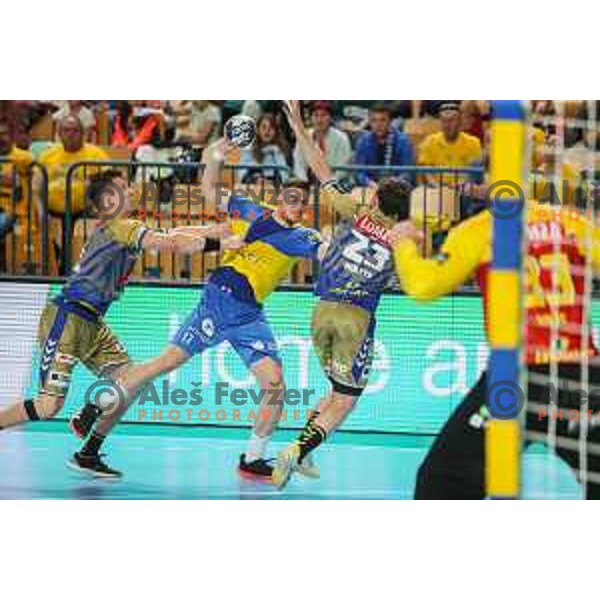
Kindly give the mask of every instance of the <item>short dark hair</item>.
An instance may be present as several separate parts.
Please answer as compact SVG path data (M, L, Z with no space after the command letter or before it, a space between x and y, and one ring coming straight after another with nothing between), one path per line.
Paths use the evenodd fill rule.
M382 213L389 217L400 221L410 219L410 199L413 188L412 184L405 179L389 177L381 179L378 184L376 193L378 201L378 206Z
M376 102L371 106L370 111L372 113L383 113L387 114L387 115L390 119L392 115L392 111L391 109L386 103L380 102Z
M325 111L332 115L333 111L332 102L323 100L313 101L311 108L311 114L318 110Z
M124 177L124 173L120 170L115 168L109 168L90 176L89 181L90 181L86 193L86 201L96 210L100 210L100 202L105 189L108 185L113 183L114 179Z
M441 104L440 105L438 111L438 117L443 112L460 112L460 105L456 102L445 102Z
M298 190L301 196L303 205L307 205L310 197L310 186L309 182L301 179L291 178L283 184L279 191L282 193L282 199L284 204L295 203L297 199L294 194L289 195L288 190Z
M283 186L285 189L292 188L300 189L306 192L310 191L310 183L305 180L293 178L286 181Z

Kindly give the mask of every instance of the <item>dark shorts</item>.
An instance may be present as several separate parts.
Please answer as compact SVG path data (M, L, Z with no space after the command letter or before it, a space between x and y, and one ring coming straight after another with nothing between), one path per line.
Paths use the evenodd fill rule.
M480 379L456 409L438 435L418 471L415 493L415 499L481 499L485 497L485 460L484 451L485 429L490 414L485 406L487 379L485 372ZM562 410L562 418L557 418L557 413L548 404L551 392L547 382L548 378L547 368L537 367L531 369L528 379L528 407L525 417L524 450L533 442L548 443L549 414L556 424L556 454L570 466L577 476L579 465L578 443L580 434L578 424L568 418L569 410L592 410L595 416L600 409L600 402L594 398L583 404L579 393L581 368L576 365L563 365L559 372L560 385L556 386L557 411ZM588 431L587 471L600 480L600 455L590 447L600 443L600 423L591 421ZM600 389L600 367L589 367L589 389ZM589 498L600 499L600 484L589 480L584 494Z

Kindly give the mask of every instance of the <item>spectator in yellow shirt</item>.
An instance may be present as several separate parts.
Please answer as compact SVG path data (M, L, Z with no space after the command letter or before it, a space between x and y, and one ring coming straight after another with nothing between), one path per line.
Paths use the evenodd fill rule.
M28 215L27 202L29 181L28 176L28 168L34 159L30 153L17 147L13 142L11 127L7 121L0 121L0 163L0 222L0 231L4 232L11 227L15 220L25 221Z
M50 213L56 216L62 216L66 211L66 178L69 167L77 162L109 161L109 157L106 152L97 146L85 143L84 138L85 133L80 119L73 115L65 116L58 124L58 133L60 142L54 145L40 155L39 162L46 167L48 174L49 187L48 194L48 208ZM81 167L74 170L71 182L72 198L71 210L73 216L77 216L83 212L85 207L85 179L98 172L98 169L88 167L85 169Z
M579 188L584 192L584 181L573 166L568 162L562 160L562 154L556 146L556 137L549 137L546 144L537 148L535 166L531 173L529 183L529 195L531 199L544 203L561 204L573 206L578 204L576 192Z
M458 104L449 103L441 106L440 111L440 121L441 131L428 135L420 145L418 155L418 164L423 166L440 167L467 167L482 163L482 151L481 144L478 138L461 131L461 116ZM437 185L441 183L445 185L463 182L466 177L457 177L451 174L429 174L426 178L429 183Z

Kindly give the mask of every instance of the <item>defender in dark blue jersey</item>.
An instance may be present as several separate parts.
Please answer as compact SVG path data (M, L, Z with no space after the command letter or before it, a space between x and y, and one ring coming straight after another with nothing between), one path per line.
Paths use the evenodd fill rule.
M103 317L113 302L119 298L142 251L146 249L186 253L210 249L205 237L218 237L229 232L227 226L183 227L167 232L150 229L141 222L128 218L132 209L131 190L120 171L112 169L93 176L87 194L98 217L98 222L84 248L80 259L60 293L48 302L41 315L39 329L40 358L39 393L35 399L22 400L0 411L0 430L27 422L51 418L62 408L76 363L80 362L101 379L110 379L120 386L134 366L126 350L105 322ZM69 466L103 477L117 477L121 474L104 464L97 453L103 434L92 434L82 451L75 454ZM71 420L71 428L82 438L83 421L97 418L100 410L95 405L89 404ZM115 188L119 190L120 202L116 212L113 207Z
M310 453L326 439L345 419L353 409L366 384L373 357L375 320L374 315L381 297L394 273L393 256L387 234L398 222L408 217L412 187L409 182L399 179L383 179L377 186L368 205L358 206L352 192L352 186L332 179L331 171L319 149L312 142L303 125L298 102L290 101L287 106L289 120L305 159L322 184L322 202L331 204L340 215L341 220L323 258L315 292L319 299L313 314L312 325L313 344L323 369L331 384L331 391L319 404L297 439L279 454L271 477L279 489L285 486L292 473L302 465L303 472L318 476L318 471L312 462Z

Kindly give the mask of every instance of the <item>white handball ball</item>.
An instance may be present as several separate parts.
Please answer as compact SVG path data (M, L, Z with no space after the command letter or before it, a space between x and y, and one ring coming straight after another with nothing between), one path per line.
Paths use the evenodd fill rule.
M225 124L224 133L228 141L240 148L247 148L252 145L256 137L256 124L254 118L244 115L237 115L230 118Z

